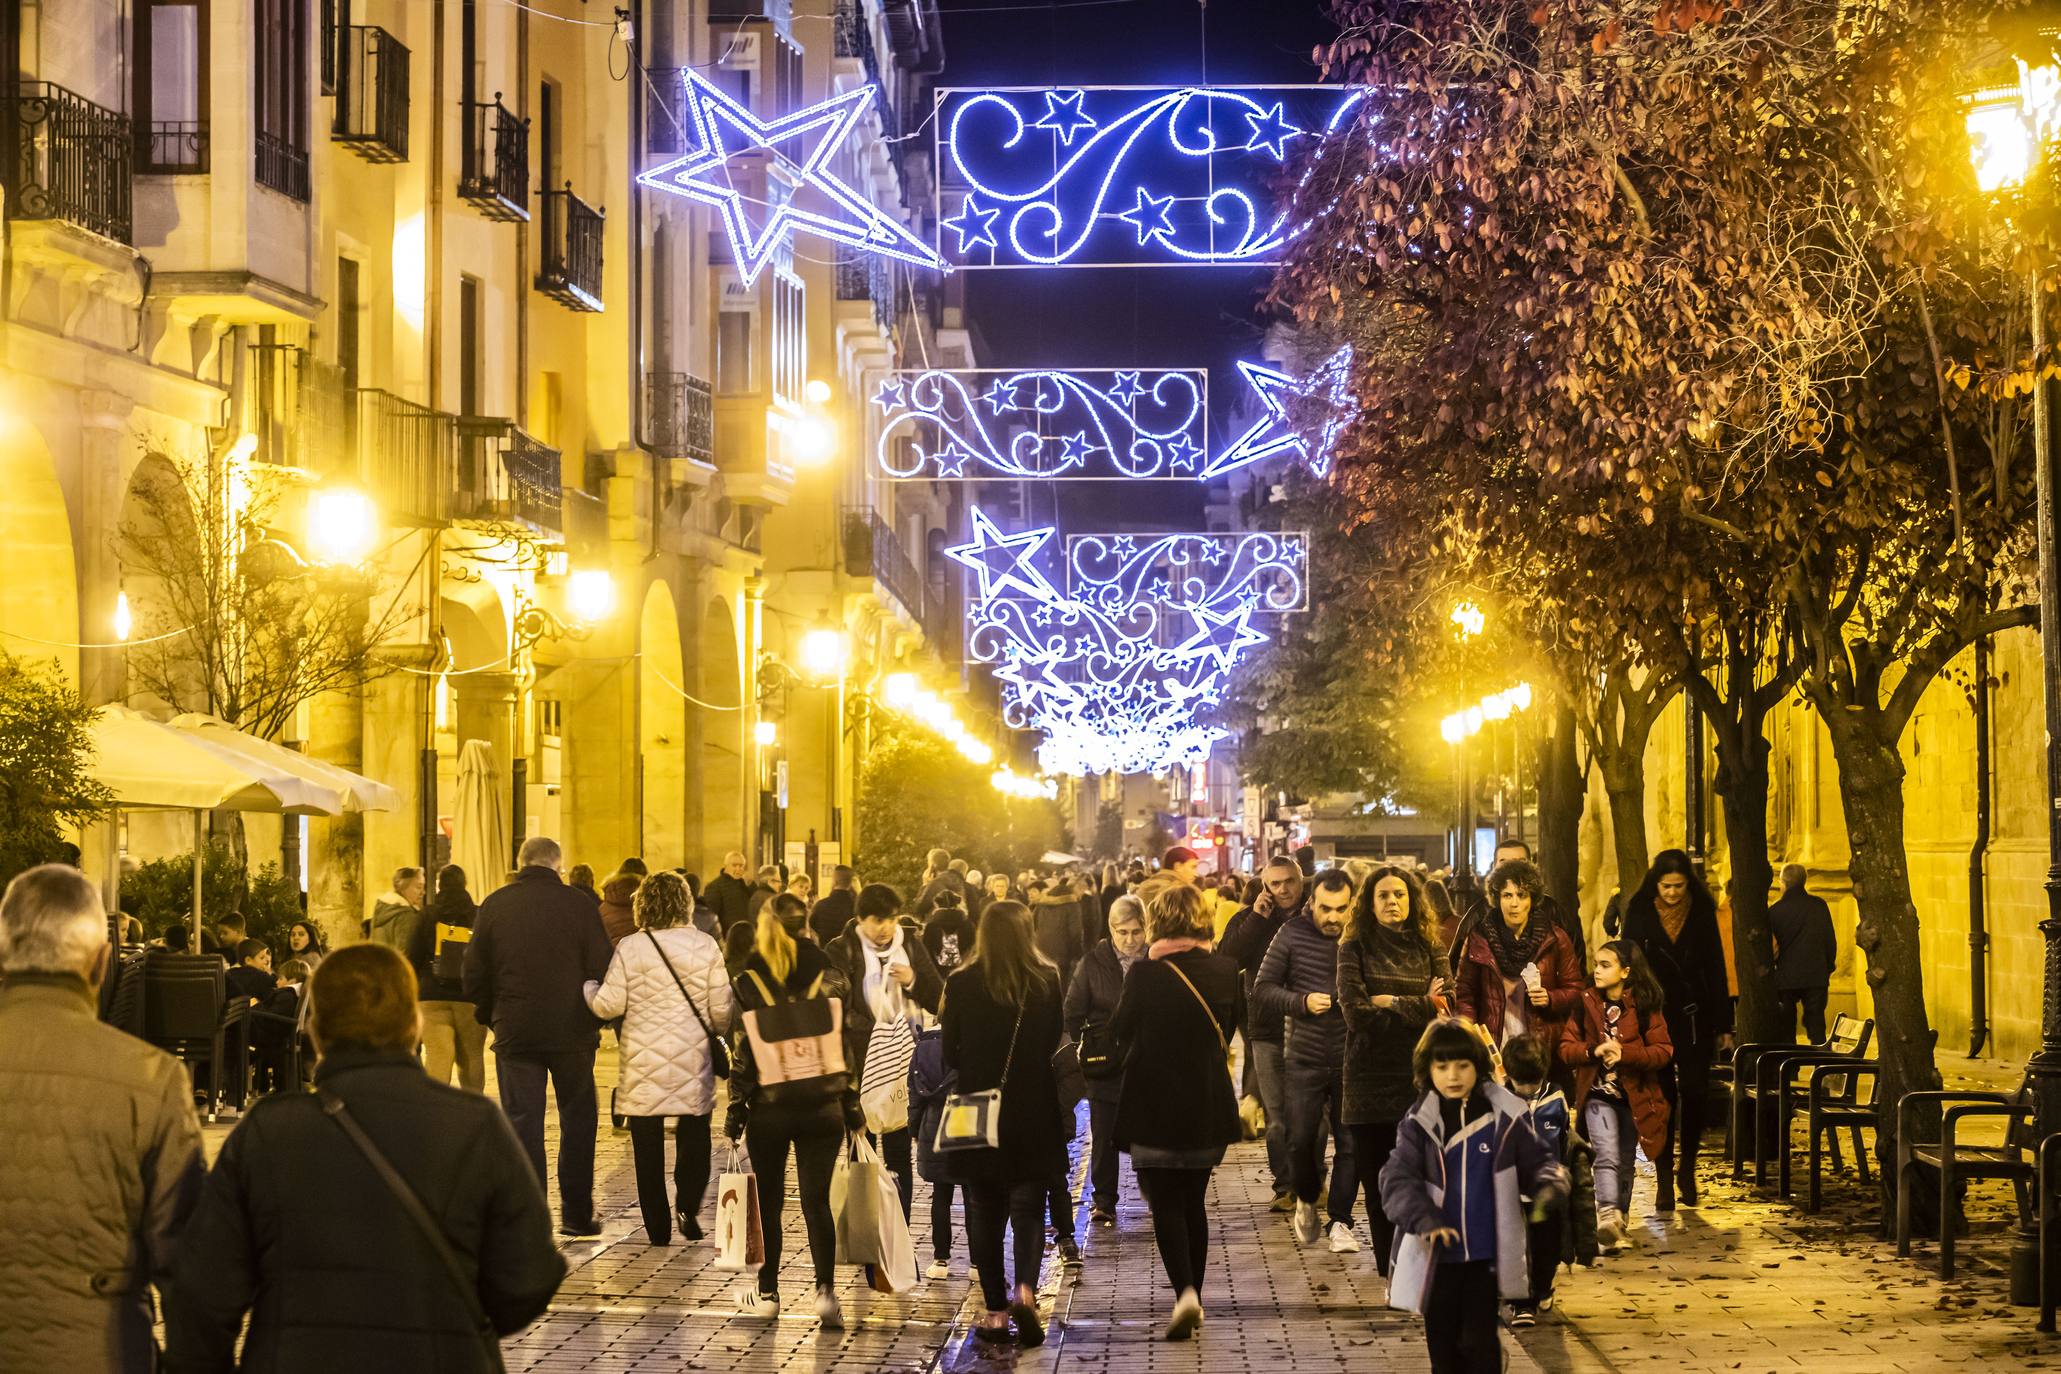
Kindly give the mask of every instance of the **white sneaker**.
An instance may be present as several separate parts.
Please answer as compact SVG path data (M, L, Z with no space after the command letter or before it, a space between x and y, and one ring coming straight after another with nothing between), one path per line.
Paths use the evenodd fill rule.
M1605 1252L1615 1252L1623 1242L1624 1217L1616 1208L1604 1208L1599 1211L1597 1234L1599 1249Z
M1329 1250L1335 1254L1358 1253L1361 1248L1350 1226L1342 1222L1333 1222L1329 1229Z
M770 1320L778 1317L780 1306L779 1296L765 1294L752 1287L739 1302L739 1315Z
M1306 1245L1315 1243L1321 1235L1321 1230L1314 1205L1297 1200L1293 1217L1294 1232L1299 1242Z
M1179 1341L1188 1339L1202 1323L1203 1312L1197 1293L1192 1289L1184 1289L1178 1297L1165 1333L1165 1340Z
M925 1277L934 1280L947 1278L950 1274L949 1262L941 1260L934 1260L927 1265L925 1272Z
M843 1330L844 1322L840 1301L832 1287L824 1286L817 1289L815 1309L820 1325L826 1330Z

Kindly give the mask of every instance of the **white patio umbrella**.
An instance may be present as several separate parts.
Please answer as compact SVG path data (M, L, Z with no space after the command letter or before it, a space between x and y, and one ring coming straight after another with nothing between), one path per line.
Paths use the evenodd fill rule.
M297 777L313 785L337 791L342 797L342 812L391 811L400 805L400 797L394 788L333 764L258 737L209 715L190 713L175 716L169 723L171 728L197 736L210 744L280 774Z
M500 807L500 776L489 742L475 739L465 741L460 749L456 778L457 796L453 814L452 862L464 870L471 894L476 902L503 884L511 861L508 827Z

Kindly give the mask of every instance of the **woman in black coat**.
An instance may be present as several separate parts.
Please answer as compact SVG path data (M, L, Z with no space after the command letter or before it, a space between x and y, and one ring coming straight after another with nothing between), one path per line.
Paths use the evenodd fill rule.
M1228 1040L1243 1020L1243 988L1236 963L1213 951L1209 898L1196 887L1175 883L1154 894L1147 906L1148 957L1128 974L1112 1028L1126 1055L1116 1118L1117 1143L1128 1153L1151 1212L1158 1249L1177 1298L1165 1338L1184 1340L1203 1322L1201 1299L1209 1239L1206 1199L1213 1170L1243 1131L1229 1071Z
M1714 1056L1733 1047L1733 1011L1726 953L1716 919L1716 903L1684 851L1672 848L1660 853L1626 908L1623 937L1638 943L1663 993L1663 1015L1675 1055L1661 1082L1670 1107L1666 1157L1656 1162L1657 1183L1656 1212L1673 1212L1677 1186L1684 1205L1698 1205L1696 1164Z
M1020 902L996 901L981 914L974 956L947 981L941 1023L945 1067L957 1073L959 1095L1000 1089L998 1144L948 1151L947 1172L965 1191L969 1252L979 1278L987 1312L974 1332L983 1341L1006 1340L1013 1320L1020 1345L1036 1346L1044 1339L1034 1293L1043 1258L1045 1200L1050 1179L1063 1168L1067 1128L1062 1119L1051 1060L1061 1040L1061 997L1057 970L1036 950L1029 911ZM1014 1295L1004 1279L1003 1240L1005 1229L1014 1231Z
M1444 995L1448 965L1440 943L1438 920L1416 879L1408 870L1388 865L1375 870L1359 890L1352 919L1339 946L1336 998L1346 1026L1341 1117L1350 1134L1359 1178L1366 1190L1370 1232L1380 1275L1389 1274L1395 1233L1380 1200L1379 1174L1394 1149L1398 1124L1414 1109L1418 1096L1412 1077L1412 1055L1423 1030L1438 1014L1437 999Z
M311 979L311 1033L321 1057L314 1077L319 1094L278 1093L261 1100L228 1136L178 1245L165 1298L167 1349L162 1367L171 1374L288 1374L309 1370L449 1371L460 1374L501 1368L469 1314L476 1305L499 1336L516 1333L543 1312L565 1274L542 1189L501 1108L488 1098L430 1081L415 1058L417 1020L415 983L397 950L371 942L344 947L325 958ZM324 1103L333 1097L431 1214L464 1272L464 1293L380 1174Z

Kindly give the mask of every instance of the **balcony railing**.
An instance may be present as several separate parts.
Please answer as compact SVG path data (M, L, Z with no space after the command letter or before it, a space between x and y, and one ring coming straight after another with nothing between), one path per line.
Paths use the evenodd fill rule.
M878 51L861 0L838 0L834 17L834 56L859 60L873 91L875 108L888 141L886 145L892 161L899 172L902 164L903 146L898 140L899 120L887 82L883 80Z
M488 218L506 222L528 221L528 119L519 119L503 105L498 91L492 102L472 102L467 106L458 193Z
M354 407L340 366L317 359L296 345L251 345L245 380L245 429L258 440L255 455L261 462L351 481L360 480Z
M692 126L685 105L685 68L658 68L647 71L645 122L645 145L648 154L675 156L686 153L693 144Z
M23 220L59 219L122 244L132 241L131 183L132 137L129 118L52 83L31 81L19 83L12 110L13 127L5 141L5 178L8 217Z
M450 518L459 470L456 419L451 415L409 401L385 391L366 388L356 392L361 482L396 522L438 524Z
M560 454L504 419L489 417L461 417L457 422L460 456L451 512L452 519L491 524L521 523L544 531L559 532L563 519L563 493Z
M838 300L871 301L876 323L884 330L892 329L896 314L894 275L889 260L877 254L853 254L839 258L836 267L836 294Z
M261 130L256 135L256 178L258 183L304 204L310 200L309 157L306 149L294 147L285 137Z
M572 310L590 312L602 311L602 260L605 211L590 207L572 193L569 182L564 190L544 192L543 203L540 270L535 282L538 290Z
M646 435L653 450L666 457L691 459L712 464L714 460L714 404L710 382L687 373L654 372L646 374Z
M372 26L350 26L341 32L337 56L337 87L332 139L373 163L396 163L408 160L409 83L410 51L385 30Z
M869 577L886 589L913 619L923 623L926 609L924 582L891 526L872 507L846 509L844 522L845 570L849 576Z
M190 121L152 121L139 141L137 169L138 174L165 175L205 174L209 169L210 146L208 123L204 120Z

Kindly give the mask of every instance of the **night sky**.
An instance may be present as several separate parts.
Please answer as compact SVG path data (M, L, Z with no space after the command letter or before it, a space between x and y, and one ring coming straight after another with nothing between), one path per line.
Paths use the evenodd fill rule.
M1127 85L1304 83L1317 80L1311 50L1337 32L1318 0L1211 0L1205 9L1193 0L1122 0L1097 4L1009 4L1004 0L941 0L947 61L939 86L1123 84ZM1207 367L1211 370L1212 448L1220 443L1243 385L1232 364L1255 355L1261 326L1255 309L1268 269L1157 268L978 272L969 274L968 309L989 349L983 366ZM1067 483L1059 493L1062 525L1080 530L1139 522L1200 525L1200 491L1189 483Z

